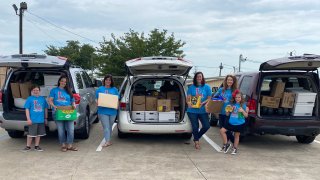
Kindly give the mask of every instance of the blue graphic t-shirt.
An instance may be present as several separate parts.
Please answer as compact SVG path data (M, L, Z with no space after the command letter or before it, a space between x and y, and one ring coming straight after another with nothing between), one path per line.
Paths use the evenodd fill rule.
M239 107L240 109L240 105L241 104L237 103L233 105L233 110L231 114L230 115L229 123L232 125L241 125L245 123L245 118L243 114L244 113L238 112ZM243 104L242 107L245 112L246 109L246 104Z
M68 106L72 105L73 101L74 103L74 98L69 95L65 89L62 89L58 87L54 88L50 91L50 93L49 97L53 98L53 102L55 106Z
M100 86L96 91L96 99L100 98L99 97L99 93L110 94L119 96L118 89L114 87L107 88L104 86ZM98 114L111 115L111 116L113 115L117 115L117 109L110 108L104 107L102 107L98 106Z
M214 96L219 96L219 95L223 97L224 98L224 102L223 106L221 110L221 114L224 115L226 115L225 108L226 106L230 104L230 101L232 97L232 92L231 88L229 88L223 91L223 87L220 87L217 92L216 92Z
M29 109L30 114L30 118L33 124L34 123L44 123L45 109L48 108L48 105L45 98L42 96L37 96L39 97L33 96L29 96L26 101L26 102L24 106L25 109Z
M210 86L206 84L203 86L196 86L192 85L188 88L187 95L194 96L201 96L201 103L207 100L209 95L210 97L212 96L212 92ZM198 114L206 113L204 105L199 108L192 108L188 107L187 112L194 113L200 113Z

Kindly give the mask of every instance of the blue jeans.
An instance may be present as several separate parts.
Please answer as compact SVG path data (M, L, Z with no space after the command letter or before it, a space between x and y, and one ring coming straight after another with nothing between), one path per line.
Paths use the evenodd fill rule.
M101 122L101 123L103 127L104 138L106 142L110 141L112 132L112 127L116 117L116 115L110 115L98 114L98 117Z
M74 138L74 121L60 121L55 119L55 111L52 112L53 118L55 120L58 132L59 143L62 145L63 144L73 144Z
M194 141L199 141L199 140L202 136L202 135L206 133L206 132L210 127L208 115L207 113L197 114L199 113L191 113L189 112L187 113L191 123L192 127L192 131L194 139ZM199 132L199 120L201 121L202 127Z

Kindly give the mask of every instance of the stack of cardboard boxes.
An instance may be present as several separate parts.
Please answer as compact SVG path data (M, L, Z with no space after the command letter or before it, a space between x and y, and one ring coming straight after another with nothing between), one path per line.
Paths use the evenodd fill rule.
M272 87L270 96L262 96L261 101L261 106L263 107L274 108L286 108L290 109L291 113L291 115L296 116L311 116L314 105L316 94L309 91L304 90L301 88L286 88L285 90L285 84L286 83L277 81Z
M170 91L166 93L153 93L149 96L143 96L139 95L139 96L134 95L132 99L132 119L137 122L177 122L180 118L179 106L180 100L180 92Z

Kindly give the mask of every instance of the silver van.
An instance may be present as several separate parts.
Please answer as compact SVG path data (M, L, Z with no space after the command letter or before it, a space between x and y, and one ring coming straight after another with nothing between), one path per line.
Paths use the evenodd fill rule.
M69 84L75 99L78 119L74 121L75 127L75 137L85 139L89 138L90 126L93 122L98 122L97 113L97 107L95 97L95 85L86 72L81 68L72 66L67 59L63 57L32 54L16 54L18 55L0 56L0 67L8 67L8 71L6 74L6 79L0 92L0 126L5 129L10 137L17 138L24 136L24 131L27 126L26 115L25 117L24 103L28 95L30 95L30 84L36 84L40 86L41 95L47 97L48 97L51 89L57 86L58 78L62 75L66 75L70 81ZM52 118L51 109L49 106L48 113L48 121L47 130L52 131L57 130L56 125Z
M155 134L179 134L186 138L191 138L192 134L191 124L186 113L187 108L186 103L186 92L187 90L186 81L189 72L192 67L192 63L181 58L171 57L160 57L144 57L130 60L125 63L127 72L127 76L124 80L119 90L121 98L120 102L120 106L118 114L118 137L122 138L132 133ZM170 105L160 110L165 112L159 112L159 101L169 103Z

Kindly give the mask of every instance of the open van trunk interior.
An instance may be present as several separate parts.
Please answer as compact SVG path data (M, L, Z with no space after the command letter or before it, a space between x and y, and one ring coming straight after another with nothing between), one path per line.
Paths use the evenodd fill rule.
M13 72L9 77L8 85L6 91L5 90L6 95L3 102L4 116L8 119L19 119L23 120L26 119L24 105L27 97L31 95L31 88L32 84L36 84L40 86L40 96L45 96L46 100L52 88L56 87L59 77L63 74L67 75L63 72L59 72L56 70L44 69L38 70L35 69L31 70L18 70ZM48 113L49 111L48 119L51 120L51 108L49 107Z
M181 83L175 79L163 78L150 78L146 79L142 79L138 80L131 86L130 101L130 115L133 122L140 123L156 123L160 124L167 123L178 123L182 121L184 117L185 107L186 102L185 91Z
M286 119L291 120L317 119L316 118L319 114L319 102L317 94L317 86L315 83L319 80L314 80L314 73L286 73L288 74L273 75L263 76L260 89L260 97L258 111L261 117L270 119L279 120L279 119L284 120Z

